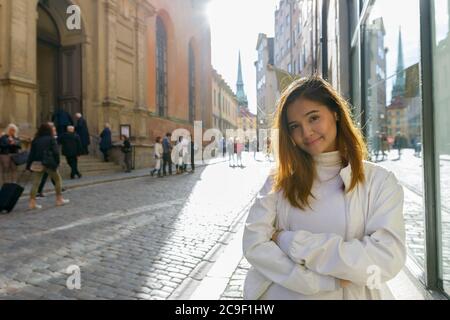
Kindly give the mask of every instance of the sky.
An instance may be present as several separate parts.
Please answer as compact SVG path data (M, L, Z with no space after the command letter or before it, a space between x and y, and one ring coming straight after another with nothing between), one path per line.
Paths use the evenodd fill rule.
M266 33L269 37L273 37L274 33L274 13L279 0L211 0L207 12L211 27L212 49L212 65L236 93L236 87L238 67L238 54L240 49L241 53L245 91L248 97L250 111L256 114L256 71L254 63L257 59L257 55L256 46L259 33Z

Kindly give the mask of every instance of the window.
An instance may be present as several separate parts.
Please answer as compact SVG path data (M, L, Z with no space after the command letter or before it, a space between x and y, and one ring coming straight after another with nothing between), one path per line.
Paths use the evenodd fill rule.
M165 27L163 22L161 18L157 16L156 25L156 65L157 105L158 114L161 116L167 116L168 110L168 104L167 99L168 95L167 82L167 35Z
M195 73L195 56L194 51L192 47L192 42L189 46L189 120L192 124L195 120L195 111L196 93L195 78L196 80Z
M436 209L440 226L440 232L438 246L439 255L438 268L438 277L442 282L443 289L449 296L450 292L450 240L450 226L449 222L450 210L450 184L449 180L450 156L450 128L448 124L450 100L450 90L448 90L448 73L450 70L450 3L446 0L432 0L432 18L433 22L432 35L434 42L432 45L432 54L434 63L433 70L433 75L434 117L436 136L435 134L436 162L438 163L435 169L436 173L437 202Z
M365 122L364 127L365 135L368 142L371 161L380 162L382 166L393 172L405 189L405 208L404 215L406 227L406 244L409 257L417 265L417 269L425 271L425 210L423 156L418 150L422 140L422 122L414 119L422 119L422 100L420 70L421 59L420 32L420 0L375 0L363 25L363 40L364 80L366 90L363 95L366 107L364 111ZM408 16L397 16L388 14L386 8L400 12L403 8L408 8ZM385 74L384 78L379 76Z

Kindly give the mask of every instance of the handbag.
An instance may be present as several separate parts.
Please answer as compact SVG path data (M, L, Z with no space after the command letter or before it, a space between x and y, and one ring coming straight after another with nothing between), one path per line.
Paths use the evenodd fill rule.
M53 170L56 170L58 166L57 161L56 163L55 157L52 150L51 151L51 147L44 151L43 156L42 165L46 168Z
M35 161L33 162L32 163L30 169L33 172L40 173L44 171L45 169L44 165L39 161Z
M26 164L29 156L29 152L27 151L23 152L14 154L11 154L11 160L16 164L14 165L18 166Z

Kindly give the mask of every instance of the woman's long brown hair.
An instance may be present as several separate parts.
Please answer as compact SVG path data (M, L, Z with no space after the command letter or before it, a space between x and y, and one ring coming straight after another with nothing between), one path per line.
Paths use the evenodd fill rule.
M313 197L311 191L316 173L315 163L312 156L295 145L292 138L288 127L287 110L290 105L299 99L305 99L323 104L338 115L337 130L337 146L344 166L351 165L352 173L351 184L347 191L348 192L355 188L357 184L365 181L363 161L367 158L367 147L360 129L355 125L351 116L350 107L346 100L327 82L319 76L312 76L294 81L283 93L278 103L274 125L274 129L278 131L277 169L274 178L274 191L283 191L291 205L300 209L310 206L310 196Z

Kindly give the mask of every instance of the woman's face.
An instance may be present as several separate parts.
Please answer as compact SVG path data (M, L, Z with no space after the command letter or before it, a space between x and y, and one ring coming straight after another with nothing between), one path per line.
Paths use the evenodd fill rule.
M337 151L337 117L336 113L331 111L328 107L320 103L304 99L298 99L288 107L287 112L288 127L290 134L296 145L304 151L313 156L329 152Z
M8 132L8 136L13 137L15 137L16 133L16 132L15 128L11 127L12 128L9 128Z

